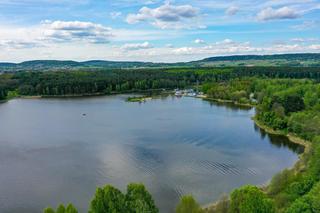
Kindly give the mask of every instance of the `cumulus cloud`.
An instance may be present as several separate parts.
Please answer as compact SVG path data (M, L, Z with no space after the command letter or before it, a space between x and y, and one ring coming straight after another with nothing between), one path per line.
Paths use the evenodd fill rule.
M300 15L297 11L293 9L286 6L276 9L274 9L271 7L266 8L260 11L257 15L257 19L260 21L264 21L280 19L295 19L299 17Z
M124 44L121 48L121 49L126 50L134 50L149 49L153 48L153 46L148 42L144 42L142 43L132 43Z
M237 12L238 14L239 8L235 6L230 6L230 7L226 9L225 14L229 16L235 15Z
M70 21L45 21L41 24L44 30L42 39L47 40L51 40L57 42L81 41L84 41L92 43L107 43L112 36L111 28L106 27L100 24L90 22Z
M193 20L198 17L199 13L198 9L189 5L182 5L176 6L169 3L165 3L165 4L159 7L154 9L146 7L142 7L137 14L128 14L126 19L127 23L131 24L135 24L137 23L146 21L157 27L165 29L168 28L185 28L186 26L184 22L189 22L187 21Z
M113 38L112 29L99 24L94 23L90 22L70 21L43 21L37 25L26 28L9 28L1 27L0 32L0 47L8 50L12 50L16 49L20 50L25 49L30 49L42 47L52 47L52 45L66 43L64 44L78 43L80 42L88 44L103 44L108 43L111 38Z

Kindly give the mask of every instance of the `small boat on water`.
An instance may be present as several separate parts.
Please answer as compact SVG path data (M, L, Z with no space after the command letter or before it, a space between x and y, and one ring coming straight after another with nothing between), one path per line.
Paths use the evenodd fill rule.
M179 90L178 89L175 93L175 96L180 97L184 94Z
M191 97L195 97L197 94L194 92L190 92L186 94L186 96Z

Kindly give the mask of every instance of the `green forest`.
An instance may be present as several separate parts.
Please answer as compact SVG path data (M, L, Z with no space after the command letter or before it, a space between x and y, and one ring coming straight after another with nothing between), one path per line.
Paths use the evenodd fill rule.
M216 101L222 100L242 104L256 106L256 114L254 119L258 124L278 134L292 136L302 141L305 147L305 152L301 155L298 163L291 169L287 169L274 176L269 185L263 188L248 185L235 190L228 196L224 197L212 206L203 209L191 195L183 196L176 209L177 213L217 212L238 213L270 213L274 212L285 213L313 213L320 212L320 93L320 68L296 67L232 67L228 68L192 68L158 69L124 70L90 70L43 72L21 72L0 74L0 100L4 100L19 96L41 96L46 97L82 95L99 95L130 92L191 87L199 84L207 99ZM89 213L118 212L159 212L151 196L142 184L129 184L126 194L111 186L97 189L89 209ZM71 204L65 206L59 205L56 210L50 208L44 209L45 213L77 213L76 207Z
M287 78L303 79L304 78L320 80L320 68L314 67L271 67L267 68L263 67L234 67L232 68L201 68L197 69L193 68L154 69L113 70L93 69L73 71L65 71L45 72L31 71L8 73L0 75L0 99L5 99L8 95L8 91L14 91L16 95L27 96L67 96L118 93L140 91L162 89L169 89L190 87L198 83L202 84L210 82L219 82L226 81L237 78L250 77Z

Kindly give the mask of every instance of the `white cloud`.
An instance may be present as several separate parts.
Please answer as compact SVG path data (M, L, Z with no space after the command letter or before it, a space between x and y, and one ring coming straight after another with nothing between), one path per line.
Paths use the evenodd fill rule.
M194 42L196 44L202 44L206 43L204 40L200 39L195 39Z
M0 40L0 47L3 47L7 49L18 49L31 48L43 46L43 45L37 42L24 40Z
M121 48L121 49L126 50L134 50L149 49L153 48L153 46L148 42L144 42L142 43L132 43L124 44Z
M152 9L147 7L142 7L137 14L128 14L126 21L130 24L134 24L145 21L150 23L155 26L163 29L176 28L187 28L193 25L199 25L196 23L192 23L199 15L199 10L191 5L180 5L178 6L172 5L168 2L163 5L157 8Z
M112 37L113 39L112 29L99 24L94 23L90 22L70 21L50 21L46 20L37 25L24 28L17 28L2 26L0 28L0 48L5 50L22 49L32 49L42 47L52 48L52 45L66 43L70 45L72 43L95 44L104 44L109 42Z
M239 8L235 6L231 6L227 8L225 12L226 15L231 16L236 14L237 12L238 14Z
M286 6L276 9L274 9L271 7L266 8L260 11L257 15L257 19L260 21L264 21L280 19L295 19L299 17L300 15L297 11L293 9Z
M185 55L225 55L243 53L247 53L258 52L262 50L259 48L254 47L248 42L237 42L233 41L230 39L223 39L225 40L214 42L216 43L209 44L205 46L197 47L186 47L176 48L172 51L174 55L175 54L180 55L180 54Z
M284 44L270 45L270 43L266 43L265 45L253 45L248 42L243 42L231 41L227 39L202 46L168 47L160 47L146 48L147 45L141 45L145 47L141 49L137 47L140 45L129 45L139 49L125 50L124 46L108 45L93 45L95 44L79 45L76 43L59 43L59 45L51 45L48 53L48 47L17 49L10 51L0 51L0 58L4 61L20 61L38 59L66 59L82 61L87 60L92 60L96 59L109 60L145 61L160 62L166 62L189 61L220 55L251 54L263 54L307 52L320 52L320 43L305 44L301 43L297 44Z
M190 43L191 39L189 41L190 46L179 46L175 41L183 35L189 36L203 36L197 31L190 31L184 32L173 30L168 30L164 31L159 29L147 30L111 29L105 26L96 23L75 21L71 22L59 21L46 21L37 25L23 28L0 25L0 56L1 60L12 61L20 61L36 59L60 59L83 60L97 59L114 60L130 60L162 62L170 62L194 60L217 55L246 54L265 54L295 52L320 52L320 47L319 40L305 37L288 40L287 43L272 43L268 42L264 44L254 45L249 42L238 42L228 38L220 41L195 45ZM156 47L151 44L155 40L160 39L165 43L160 47ZM103 42L114 41L114 44L97 44L97 40L102 34ZM121 46L116 42L127 43ZM201 38L195 43L201 43ZM171 43L171 45L164 45L167 43Z
M195 47L185 47L175 48L170 51L175 57L179 57L183 56L186 58L200 58L212 56L223 55L246 54L266 54L285 53L308 52L320 52L320 44L300 45L302 44L276 44L271 46L267 45L263 46L255 46L248 42L239 42L233 41L229 39L224 40L215 42L216 43L209 44L205 46Z
M47 40L51 40L57 42L83 41L91 43L107 43L112 36L111 29L100 24L96 24L91 22L69 21L45 21L41 24L44 30L42 39Z
M316 50L317 51L318 50L319 52L320 48L320 44L313 44L308 47L312 50Z
M25 49L29 49L46 46L46 47L50 48L55 45L59 45L66 44L71 46L72 44L83 45L83 46L91 44L96 45L105 45L109 42L135 42L144 44L140 47L147 47L144 41L150 41L164 39L172 40L180 36L178 33L171 31L164 31L159 29L149 30L121 29L112 29L100 24L89 22L71 21L67 22L63 21L43 21L37 25L22 28L18 27L13 27L2 25L0 25L0 50ZM150 42L149 46L151 46Z

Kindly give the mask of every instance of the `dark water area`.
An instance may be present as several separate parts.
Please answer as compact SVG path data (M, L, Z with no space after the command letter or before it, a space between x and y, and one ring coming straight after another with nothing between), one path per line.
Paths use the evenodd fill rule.
M291 167L298 160L298 154L303 150L300 146L290 143L287 138L268 134L255 125L251 118L254 114L254 108L241 108L231 105L219 104L188 97L178 98L170 96L152 100L142 104L125 102L127 95L116 96L66 99L42 99L36 100L16 99L0 105L0 213L37 213L47 206L55 206L59 203L73 203L82 212L86 212L96 187L111 184L124 191L129 182L141 182L145 184L162 212L172 212L182 195L191 194L203 205L211 202L235 188L245 184L266 184L273 175L287 167Z

